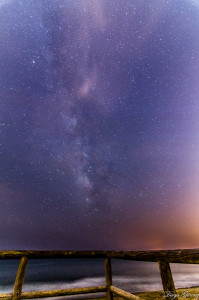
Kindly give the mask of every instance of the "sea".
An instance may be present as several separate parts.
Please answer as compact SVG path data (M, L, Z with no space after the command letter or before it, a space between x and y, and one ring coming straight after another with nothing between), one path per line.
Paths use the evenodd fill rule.
M104 259L94 259L90 258L86 259L66 258L68 259L29 259L23 287L23 292L59 289L75 288L105 285L105 268ZM154 291L162 290L162 285L158 265L158 263L150 262L139 262L116 259L112 259L112 267L113 285L129 292ZM170 264L176 288L185 288L199 286L199 265L187 264ZM0 293L8 293L12 292L19 263L19 260L8 260L2 259L0 262ZM67 295L66 299L75 299L72 297ZM101 293L97 296L102 296L105 294ZM81 296L75 296L76 299ZM59 299L64 297L61 297L55 299Z

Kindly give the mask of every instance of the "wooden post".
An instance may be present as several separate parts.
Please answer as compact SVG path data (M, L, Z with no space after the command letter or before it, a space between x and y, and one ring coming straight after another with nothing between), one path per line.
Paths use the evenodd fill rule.
M107 300L112 300L113 298L112 293L110 289L110 288L112 285L112 275L111 262L111 258L107 257L105 259L105 265L106 279L106 283L107 293L106 291Z
M130 293L125 291L113 286L110 287L110 288L112 292L121 297L125 299L134 300L140 300L143 299L139 297Z
M21 295L22 289L23 284L26 270L28 258L26 257L22 257L20 261L20 262L16 278L14 286L13 295L13 300L19 300Z
M166 299L173 299L178 300L177 294L175 288L175 287L173 279L172 274L169 263L168 262L158 261L160 273L162 281L164 291L164 295Z

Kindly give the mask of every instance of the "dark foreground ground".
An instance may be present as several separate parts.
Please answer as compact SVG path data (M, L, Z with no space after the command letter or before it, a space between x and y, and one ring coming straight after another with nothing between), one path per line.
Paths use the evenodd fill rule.
M173 299L177 299L178 296L178 300L183 300L188 299L195 300L195 299L199 300L199 287L192 287L194 288L181 289L177 289L176 292L175 297L173 297ZM145 300L150 300L154 299L161 300L165 300L169 298L162 292L164 291L156 291L154 292L144 292L134 293L134 295L138 296ZM92 298L92 300L101 300L105 300L105 298ZM124 298L118 297L114 297L115 300L121 300ZM90 298L89 300L91 300Z

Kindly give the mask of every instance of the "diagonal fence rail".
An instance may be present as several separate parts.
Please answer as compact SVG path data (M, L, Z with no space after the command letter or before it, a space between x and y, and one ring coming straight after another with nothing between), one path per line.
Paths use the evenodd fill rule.
M61 296L87 294L103 292L106 292L106 300L112 300L114 295L120 296L125 299L139 300L141 298L137 296L116 287L112 285L112 281L111 258L137 261L158 262L161 277L163 286L164 292L169 292L166 299L173 299L173 295L175 295L175 299L177 300L176 292L171 270L170 267L170 263L176 263L199 264L199 249L181 249L179 250L132 251L0 251L0 259L20 259L20 262L14 286L13 293L0 294L0 299L9 300L30 299ZM101 286L56 290L26 292L22 292L23 283L28 262L29 259L49 259L52 258L105 258L105 270L106 286Z

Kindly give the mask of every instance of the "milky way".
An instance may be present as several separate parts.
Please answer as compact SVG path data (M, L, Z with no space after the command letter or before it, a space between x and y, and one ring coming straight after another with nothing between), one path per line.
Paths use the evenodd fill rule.
M199 242L198 234L199 218L199 63L199 1L185 0L151 0L113 0L0 0L0 180L0 249L148 249L197 247Z

